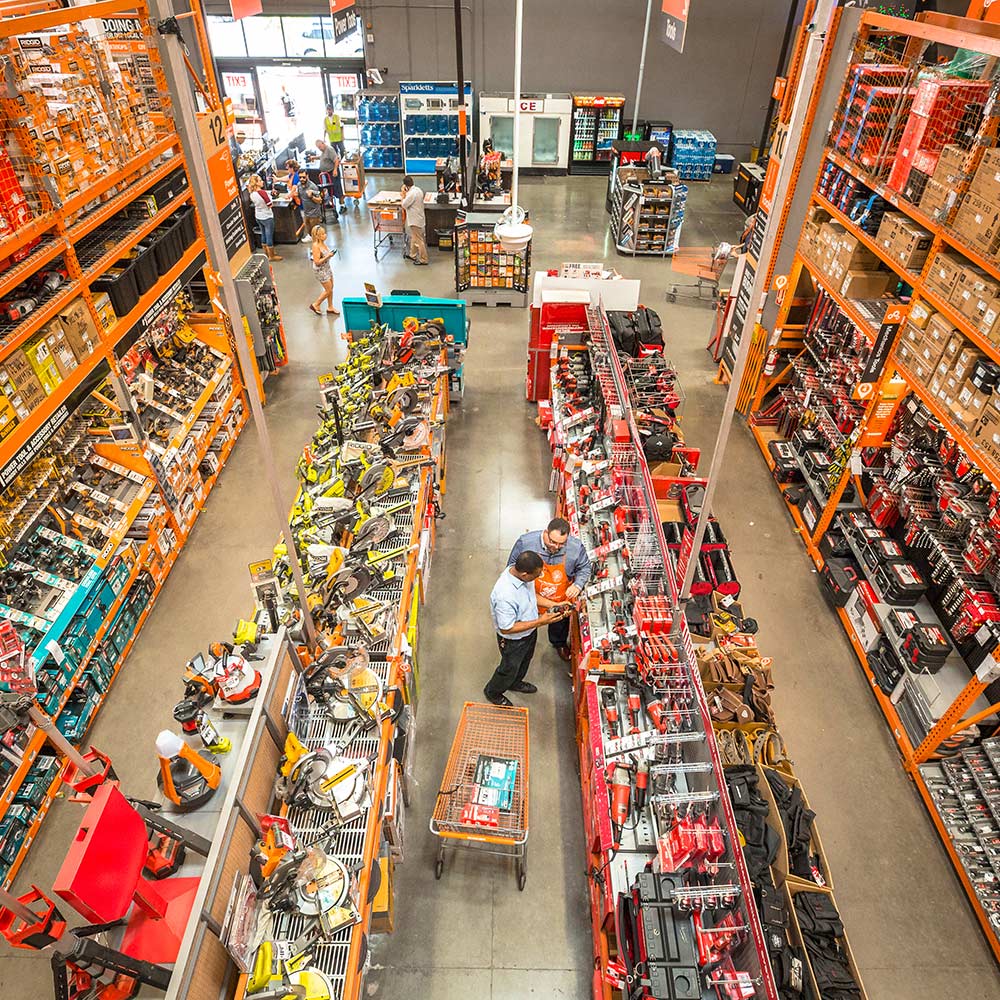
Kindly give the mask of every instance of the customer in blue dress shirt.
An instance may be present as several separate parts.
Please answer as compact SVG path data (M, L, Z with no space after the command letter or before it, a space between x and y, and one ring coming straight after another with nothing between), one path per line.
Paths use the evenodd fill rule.
M535 647L538 628L560 620L567 612L566 608L536 594L534 581L542 575L543 563L537 552L526 551L517 557L513 564L504 570L491 592L491 614L501 656L500 663L484 689L484 695L492 704L510 707L512 703L505 695L506 690L532 695L538 688L525 679ZM549 609L539 616L539 606Z

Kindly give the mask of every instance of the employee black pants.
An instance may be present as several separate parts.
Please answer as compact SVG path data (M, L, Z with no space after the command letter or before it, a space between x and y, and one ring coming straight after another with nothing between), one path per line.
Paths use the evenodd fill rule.
M558 621L553 622L548 625L548 639L552 646L557 647L564 647L569 645L569 634L571 619L569 616Z
M537 631L533 630L524 639L511 639L498 634L497 639L501 657L500 663L485 688L486 695L491 698L497 698L523 680L528 671L536 643Z

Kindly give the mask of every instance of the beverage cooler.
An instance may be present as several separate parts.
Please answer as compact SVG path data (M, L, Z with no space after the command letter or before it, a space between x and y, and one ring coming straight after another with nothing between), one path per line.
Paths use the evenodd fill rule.
M573 103L569 94L522 94L521 99L521 129L519 159L519 169L526 173L543 173L564 174L568 170ZM514 99L510 93L481 93L479 99L479 140L492 139L494 148L508 157L513 153L513 133Z
M400 105L402 120L403 158L405 171L410 174L434 174L438 157L458 156L459 104L455 82L439 81L404 81L399 83ZM465 83L465 105L467 118L468 152L471 148L472 114L472 87L470 82Z
M573 108L569 173L588 174L608 174L610 167L612 143L622 138L625 99L624 95L614 95L572 94Z

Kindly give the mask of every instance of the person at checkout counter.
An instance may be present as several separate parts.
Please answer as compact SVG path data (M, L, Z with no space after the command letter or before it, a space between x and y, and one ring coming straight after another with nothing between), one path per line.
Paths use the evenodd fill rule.
M234 165L235 167L238 163L239 159L243 152L243 145L246 139L246 133L243 131L237 131L234 135L230 137L230 150Z

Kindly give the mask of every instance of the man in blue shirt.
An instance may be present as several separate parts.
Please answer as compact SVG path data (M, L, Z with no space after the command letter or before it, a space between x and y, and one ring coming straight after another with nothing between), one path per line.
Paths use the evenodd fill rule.
M571 535L569 522L562 518L553 518L544 530L527 532L518 539L511 551L508 561L508 567L524 552L536 552L543 560L543 571L534 586L538 595L559 604L575 602L591 578L591 565L585 547L578 537ZM549 625L548 638L563 660L570 661L569 637L570 619L568 615Z
M512 690L526 695L537 692L536 686L524 680L535 648L538 627L556 622L563 616L563 610L547 611L539 616L539 607L552 608L556 603L536 595L534 581L541 576L543 568L542 558L536 553L527 551L518 556L511 565L500 575L490 595L491 613L501 656L500 663L484 689L484 695L492 704L510 707L512 703L505 696L505 691Z

